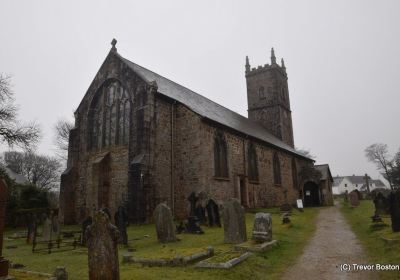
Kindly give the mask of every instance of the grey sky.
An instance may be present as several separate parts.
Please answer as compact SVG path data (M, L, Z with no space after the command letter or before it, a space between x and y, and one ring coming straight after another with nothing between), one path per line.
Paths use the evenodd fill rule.
M245 55L249 56L252 68L269 62L270 48L274 47L278 58L284 57L288 73L295 141L296 147L309 149L317 158L317 163L329 163L333 174L347 175L368 173L376 177L378 173L373 165L365 160L363 149L374 142L388 143L393 154L400 146L399 116L400 90L399 70L400 66L400 1L226 1L2 1L0 5L0 72L12 75L17 102L20 106L20 118L26 120L33 119L40 123L44 134L38 151L50 154L54 153L53 138L53 125L59 117L72 117L72 113L79 103L109 50L112 38L118 38L117 51L125 57L189 88L247 117L247 104L244 71Z

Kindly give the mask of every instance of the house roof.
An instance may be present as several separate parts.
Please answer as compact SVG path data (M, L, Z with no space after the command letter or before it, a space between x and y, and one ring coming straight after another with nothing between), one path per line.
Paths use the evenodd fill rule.
M365 183L365 176L359 176L354 175L350 176L338 176L334 178L334 186L335 186L339 185L344 178L346 178L353 184L360 185L364 185ZM376 187L385 187L385 185L382 181L378 179L376 180L369 177L370 181L370 183L372 183L376 185Z
M28 179L21 175L15 172L6 166L1 166L6 172L9 178L15 181L15 183L20 184L25 184L29 183Z
M268 132L265 128L253 121L216 103L205 97L160 75L149 70L132 62L115 52L128 66L147 83L155 81L157 84L159 93L168 97L181 103L202 117L210 120L270 144L274 146L311 161L313 160L303 155Z
M328 164L322 164L320 165L314 165L314 168L320 171L322 175L321 179L323 180L327 180L329 177L329 179L332 183L334 181L331 174L330 169Z

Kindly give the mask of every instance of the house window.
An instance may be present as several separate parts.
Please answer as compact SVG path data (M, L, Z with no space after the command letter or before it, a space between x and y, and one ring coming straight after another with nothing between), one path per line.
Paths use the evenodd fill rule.
M217 131L215 136L214 143L214 165L215 177L224 178L228 178L228 171L227 150L227 144L224 135L221 131Z
M258 160L256 151L255 147L253 143L250 143L248 147L248 177L250 181L257 181L259 180L258 169Z
M280 163L279 158L276 152L273 157L273 166L274 180L274 184L279 185L281 185L281 176Z
M104 147L115 145L123 145L128 143L130 122L131 106L127 90L123 87L119 81L113 80L107 80L95 95L90 106L90 111L88 119L89 143L88 147L93 150L100 149Z
M347 184L345 184L345 187L347 187Z
M265 99L265 92L264 87L260 87L258 92L259 94L259 98L261 99Z
M292 176L293 186L296 190L298 187L298 179L297 168L295 158L292 158Z

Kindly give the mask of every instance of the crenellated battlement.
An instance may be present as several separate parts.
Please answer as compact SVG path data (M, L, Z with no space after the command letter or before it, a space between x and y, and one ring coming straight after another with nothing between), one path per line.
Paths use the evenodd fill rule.
M283 58L281 60L281 65L277 64L276 62L276 58L274 53L274 49L272 47L271 52L271 64L269 64L259 65L256 69L255 67L251 68L248 56L246 56L246 61L245 70L246 76L249 76L273 69L275 69L279 71L285 76L287 76L286 71L286 69Z

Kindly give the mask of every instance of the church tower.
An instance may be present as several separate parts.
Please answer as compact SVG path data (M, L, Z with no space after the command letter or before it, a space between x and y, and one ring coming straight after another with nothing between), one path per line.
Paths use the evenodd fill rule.
M247 88L248 110L248 118L259 123L264 127L272 134L290 146L294 147L293 131L290 104L286 69L282 58L281 65L277 65L273 47L271 50L271 65L267 64L251 69L248 57L246 57L245 73Z

